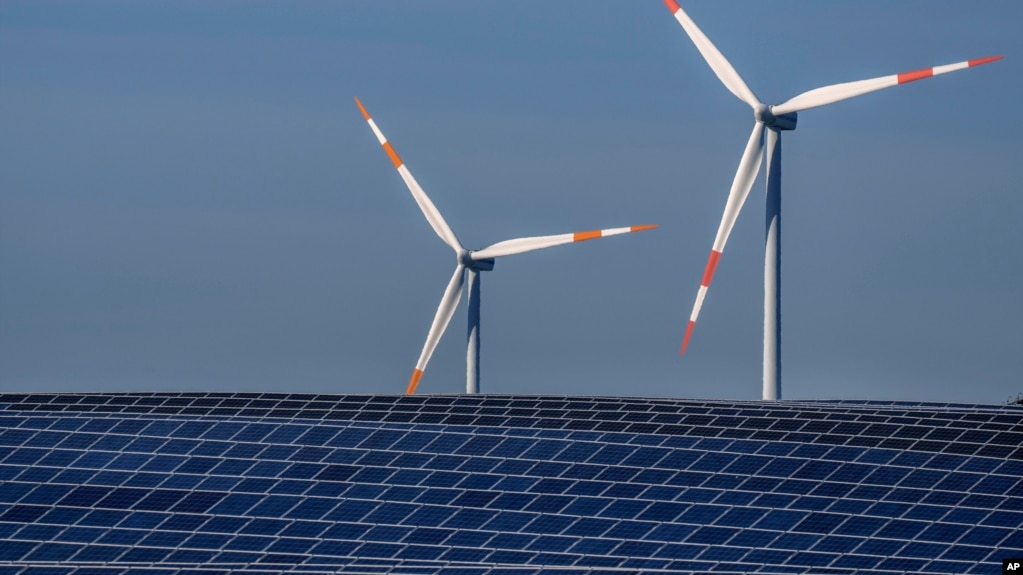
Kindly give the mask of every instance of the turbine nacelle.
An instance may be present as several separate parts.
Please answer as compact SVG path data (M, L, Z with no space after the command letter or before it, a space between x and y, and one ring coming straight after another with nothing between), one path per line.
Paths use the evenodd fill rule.
M773 106L769 106L764 104L759 104L754 110L755 120L767 127L784 131L790 131L796 129L798 117L798 114L794 112L780 115L775 115L772 110Z
M457 259L458 263L466 267L465 268L475 272L488 271L492 271L495 264L495 258L490 258L472 259L473 250L461 250L458 252Z

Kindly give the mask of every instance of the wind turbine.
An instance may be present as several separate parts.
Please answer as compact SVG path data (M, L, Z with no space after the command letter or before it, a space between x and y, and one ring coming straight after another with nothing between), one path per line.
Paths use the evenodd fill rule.
M865 80L832 85L807 91L779 105L768 105L760 101L731 65L675 0L663 1L681 25L716 75L729 91L754 109L755 124L731 187L723 216L705 270L680 351L684 354L725 244L756 177L765 153L767 166L765 280L763 400L775 400L781 397L781 311L780 307L781 217L781 132L796 129L798 112L834 103L882 89L1000 60L1001 55ZM764 135L765 129L767 133L765 150Z
M424 215L438 236L455 251L457 265L442 297L422 351L407 388L406 394L414 393L430 358L446 328L460 300L466 271L469 277L468 329L467 336L467 376L466 393L479 393L480 316L480 272L493 270L496 257L512 255L570 243L653 229L658 226L646 225L506 240L477 251L468 250L463 247L438 210L417 182L364 107L360 100L355 98L359 109L412 194Z

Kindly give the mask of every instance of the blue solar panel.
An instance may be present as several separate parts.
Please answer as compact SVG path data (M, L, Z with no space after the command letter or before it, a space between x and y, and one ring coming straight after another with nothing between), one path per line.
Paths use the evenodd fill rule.
M264 563L278 566L268 572L313 570L331 564L330 572L531 573L559 566L725 572L991 572L1000 554L1023 547L1023 455L1020 410L986 406L843 402L729 402L603 398L507 397L296 396L279 394L175 394L9 395L0 396L0 535L4 557L23 568L105 562L112 574L128 562L176 564L168 573L225 564L225 572L243 572Z

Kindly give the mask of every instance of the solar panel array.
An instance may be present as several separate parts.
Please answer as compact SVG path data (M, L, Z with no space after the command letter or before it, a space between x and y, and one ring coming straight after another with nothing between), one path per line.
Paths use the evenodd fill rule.
M397 573L478 575L564 573L1000 573L1002 559L1023 552L1023 409L1015 407L887 402L742 402L536 396L356 396L178 393L174 394L0 394L0 573L94 574L149 573Z

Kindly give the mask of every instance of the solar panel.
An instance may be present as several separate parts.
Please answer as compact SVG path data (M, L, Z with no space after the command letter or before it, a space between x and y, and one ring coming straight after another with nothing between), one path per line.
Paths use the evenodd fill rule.
M259 572L259 564L273 564L272 572L544 573L593 568L667 572L895 573L991 572L1000 559L1023 546L1023 411L1012 407L902 402L739 402L630 398L579 398L528 396L331 396L300 394L148 393L140 394L0 394L0 561L21 573L100 573L154 572L189 573L217 566L225 573Z

